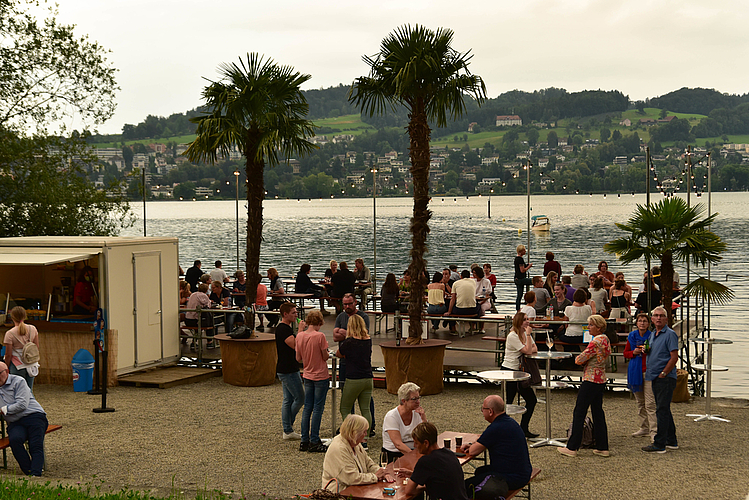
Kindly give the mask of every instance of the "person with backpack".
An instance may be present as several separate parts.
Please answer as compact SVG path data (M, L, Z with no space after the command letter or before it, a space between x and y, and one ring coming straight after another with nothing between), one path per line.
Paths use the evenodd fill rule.
M5 347L5 362L12 375L18 375L25 380L33 394L33 382L39 371L39 335L35 326L24 324L27 317L26 310L20 306L16 306L9 312L15 326L6 332L3 343Z

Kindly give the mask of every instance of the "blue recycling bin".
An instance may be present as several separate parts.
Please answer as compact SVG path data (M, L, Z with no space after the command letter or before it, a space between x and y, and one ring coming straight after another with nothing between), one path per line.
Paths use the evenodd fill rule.
M88 350L84 349L80 349L75 354L72 360L73 386L75 392L86 392L92 390L93 385L94 358Z

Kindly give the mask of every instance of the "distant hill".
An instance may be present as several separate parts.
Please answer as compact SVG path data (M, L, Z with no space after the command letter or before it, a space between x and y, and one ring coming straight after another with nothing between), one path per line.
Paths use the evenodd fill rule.
M712 111L719 108L731 109L745 102L749 102L749 94L739 95L722 93L714 89L696 88L690 88L684 87L680 89L666 94L662 96L653 98L648 101L648 106L681 113L693 113L707 115Z

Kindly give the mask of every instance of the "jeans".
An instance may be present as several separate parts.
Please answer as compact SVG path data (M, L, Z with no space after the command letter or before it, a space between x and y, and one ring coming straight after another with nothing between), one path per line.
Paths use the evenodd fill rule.
M29 375L27 369L18 369L12 362L9 367L9 373L17 375L22 377L26 382L33 395L33 386L35 377Z
M8 423L8 435L11 449L14 456L24 474L30 474L36 476L41 476L44 463L44 438L48 425L47 416L43 413L37 412L26 416L15 422ZM27 440L29 445L30 458L25 448L24 444Z
M523 297L525 290L526 286L531 285L533 281L529 278L515 278L515 282L517 290L516 301L516 311L520 310L521 301Z
M346 378L346 360L342 357L339 362L339 389L343 395ZM375 414L373 396L370 400L370 407L371 421L370 430L373 431L375 427ZM355 413L355 409L352 401L351 414Z
M372 428L373 418L370 410L370 406L373 401L372 397L373 387L373 379L369 378L363 379L348 379L342 392L340 406L340 411L343 420L348 414L354 411L348 412L349 408L353 409L355 401L358 401L361 414L368 421L370 430Z
M427 308L427 315L437 315L445 313L448 310L444 303L436 305L429 304ZM432 325L435 330L439 328L440 320L432 320Z
M276 373L282 384L283 391L282 414L283 433L289 434L293 432L293 427L295 419L304 402L304 389L301 376L299 372L285 374L283 373Z
M608 441L606 420L602 405L605 384L599 384L587 381L583 381L579 390L575 407L573 413L573 417L572 432L567 444L568 450L578 450L580 446L582 438L583 424L590 406L594 430L595 448L598 450L608 450Z
M654 438L653 445L662 450L667 446L678 446L674 422L670 408L672 398L676 385L676 378L670 377L657 378L652 381L652 388L656 404L657 433Z
M301 442L312 442L312 444L317 444L321 442L319 431L328 390L329 383L328 379L316 381L303 379L304 383L305 394L304 409L302 414L301 429Z

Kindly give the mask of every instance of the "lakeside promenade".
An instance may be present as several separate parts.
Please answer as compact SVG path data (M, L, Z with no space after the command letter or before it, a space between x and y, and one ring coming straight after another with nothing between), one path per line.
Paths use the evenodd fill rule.
M183 492L187 499L206 489L247 495L248 499L265 494L273 498L289 498L319 487L324 455L298 452L298 442L281 439L280 413L282 394L280 382L265 387L247 388L230 386L219 377L195 384L163 389L116 387L109 392L108 405L116 409L115 413L95 414L91 409L100 405L100 397L75 392L68 386L35 385L35 395L47 412L50 423L64 425L63 431L46 436L47 469L40 481L101 484L102 491L119 490L124 487L166 495ZM603 398L608 425L611 455L607 460L583 449L577 459L562 457L551 446L530 450L531 463L543 471L533 484L533 499L665 499L698 497L745 500L749 492L745 444L749 441L749 399L713 399L713 412L722 414L732 422L694 422L686 413L703 413L705 402L701 398L672 406L680 449L663 454L644 454L640 449L647 440L629 436L636 428L636 403L626 391L608 391ZM480 433L487 425L480 413L481 402L486 395L499 392L499 387L464 383L450 383L441 394L424 397L422 402L428 417L440 430ZM577 392L569 389L552 392L552 429L554 437L566 436ZM377 388L374 392L377 436L370 439L369 453L376 461L381 445L381 421L387 411L397 405L397 397ZM545 432L545 404L538 404L529 428L536 432ZM332 437L335 430L331 428L331 396L329 392L321 428L322 438ZM333 318L329 315L323 328L326 333L332 332ZM9 455L10 476L17 464ZM299 431L301 411L294 428Z

